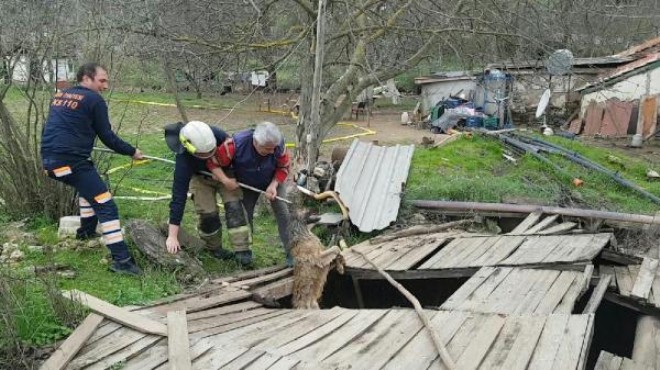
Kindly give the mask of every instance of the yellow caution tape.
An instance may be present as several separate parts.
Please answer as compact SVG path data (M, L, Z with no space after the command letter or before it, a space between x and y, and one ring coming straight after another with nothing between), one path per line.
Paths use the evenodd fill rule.
M122 169L127 168L129 168L133 166L138 166L149 162L152 160L146 159L144 160L136 160L131 163L128 163L108 170L106 174L110 174Z

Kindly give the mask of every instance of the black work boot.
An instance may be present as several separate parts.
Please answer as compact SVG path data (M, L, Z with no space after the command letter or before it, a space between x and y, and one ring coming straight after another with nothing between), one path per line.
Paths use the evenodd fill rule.
M110 266L110 270L116 273L120 274L124 274L134 276L141 276L143 273L141 269L136 265L132 257L122 260L114 260Z
M235 255L233 252L228 250L221 247L211 250L210 249L211 254L216 258L220 260L230 260L234 259Z
M76 229L76 234L75 238L78 240L85 240L96 239L101 237L101 235L94 231L90 232L81 228Z
M251 250L246 250L242 251L239 251L235 252L236 260L241 266L248 267L252 265L253 261L253 254Z

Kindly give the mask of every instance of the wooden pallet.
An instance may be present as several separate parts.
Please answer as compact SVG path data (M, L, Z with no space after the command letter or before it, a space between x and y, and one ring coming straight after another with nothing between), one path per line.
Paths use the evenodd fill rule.
M536 314L571 313L576 302L588 287L593 268L588 268L585 272L571 271L526 269L503 267L484 267L465 283L446 301L442 304L441 308L447 310L508 314Z

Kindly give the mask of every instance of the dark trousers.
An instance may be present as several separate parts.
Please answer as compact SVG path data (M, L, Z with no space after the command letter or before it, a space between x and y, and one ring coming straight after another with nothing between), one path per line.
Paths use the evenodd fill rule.
M79 202L81 218L81 227L78 231L79 236L93 235L99 221L102 227L104 242L110 251L114 260L125 260L130 257L127 246L124 241L119 220L118 209L106 185L100 177L93 163L89 160L59 160L44 158L42 162L48 176L75 188L79 195Z
M271 206L273 210L278 227L278 232L286 253L289 254L290 250L290 240L288 231L289 215L288 207L286 203L276 199L276 200L270 202ZM248 216L248 221L253 229L253 219L255 207L260 195L260 193L245 189L243 189L243 204ZM286 192L284 184L279 184L277 190L278 196L286 198Z

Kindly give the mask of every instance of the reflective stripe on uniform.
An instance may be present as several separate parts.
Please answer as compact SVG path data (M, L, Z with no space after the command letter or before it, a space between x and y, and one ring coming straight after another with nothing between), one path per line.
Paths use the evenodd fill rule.
M98 195L94 198L96 202L102 204L107 202L111 200L112 198L112 196L110 192L106 192Z
M123 241L123 235L121 229L120 220L114 220L101 223L102 230L103 234L103 238L106 245L108 244L112 244Z
M123 234L121 230L107 234L103 234L103 238L106 245L117 243L123 241Z
M95 213L91 205L85 198L81 197L79 197L79 202L80 214L81 218L89 218L95 216Z
M101 223L103 234L108 233L119 230L121 229L120 222L119 220L111 220L113 221L109 221Z
M67 166L63 166L65 167L60 167L52 170L52 171L56 178L57 177L62 177L67 175L72 174L72 172L71 167Z

